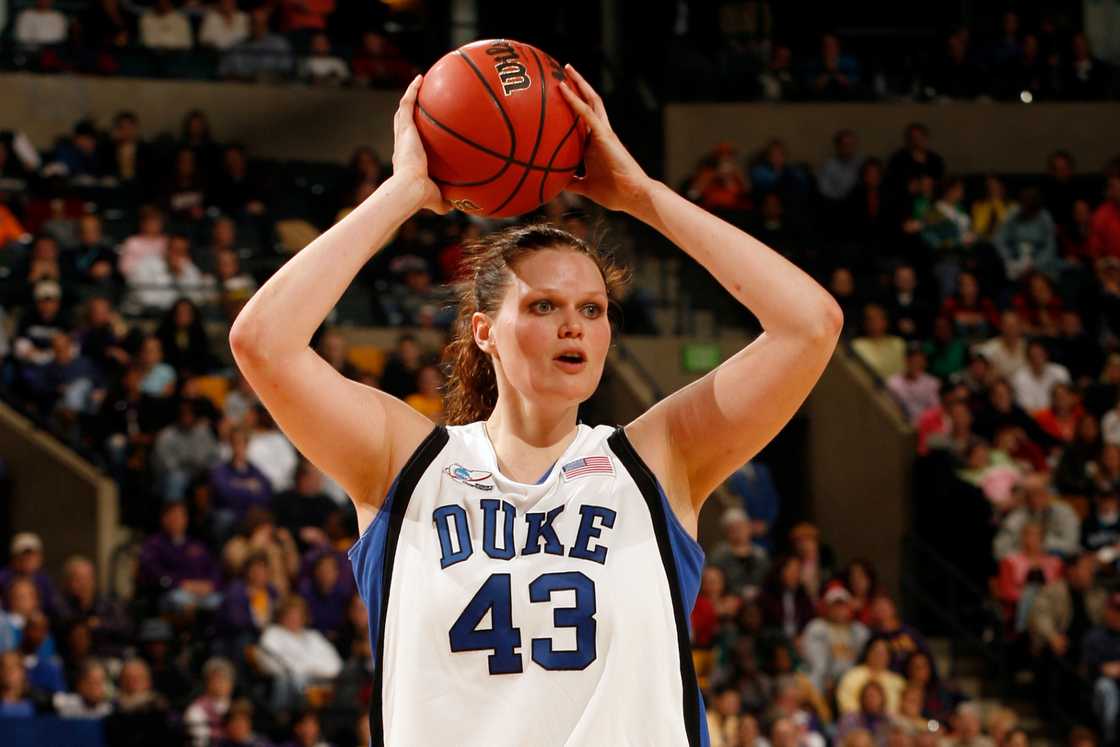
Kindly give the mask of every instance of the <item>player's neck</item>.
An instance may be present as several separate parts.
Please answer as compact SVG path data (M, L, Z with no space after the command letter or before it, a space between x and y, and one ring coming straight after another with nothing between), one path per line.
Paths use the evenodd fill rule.
M523 482L533 482L558 459L576 436L578 408L573 406L562 410L543 411L523 403L514 406L500 399L485 426L502 473L512 479Z

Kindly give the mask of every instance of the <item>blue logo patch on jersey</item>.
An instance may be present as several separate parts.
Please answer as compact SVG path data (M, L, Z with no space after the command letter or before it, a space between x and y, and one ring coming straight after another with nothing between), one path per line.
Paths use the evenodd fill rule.
M494 489L493 485L483 483L482 481L490 479L493 473L482 470L473 470L465 467L457 463L445 467L444 473L456 481L474 488L485 491L489 491Z

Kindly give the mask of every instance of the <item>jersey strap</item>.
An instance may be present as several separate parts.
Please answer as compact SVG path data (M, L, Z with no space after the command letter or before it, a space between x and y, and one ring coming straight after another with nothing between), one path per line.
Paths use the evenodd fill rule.
M383 673L385 631L391 583L398 539L411 496L423 474L449 441L449 434L445 427L437 426L425 439L416 450L402 469L396 480L391 502L382 508L388 511L388 523L381 569L380 599L368 599L368 605L378 604L381 624L377 633L376 647L374 652L371 702L369 719L371 732L371 747L384 747L383 710Z
M706 720L701 718L701 696L691 654L689 618L699 587L699 577L703 562L703 554L693 539L686 534L674 515L670 516L671 509L654 475L635 450L622 427L617 427L606 442L629 473L639 489L649 510L663 566L665 570L674 610L682 685L682 709L689 747L707 747Z

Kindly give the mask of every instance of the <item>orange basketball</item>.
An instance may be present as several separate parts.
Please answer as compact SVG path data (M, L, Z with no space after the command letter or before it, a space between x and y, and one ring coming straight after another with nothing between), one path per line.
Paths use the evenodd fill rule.
M566 79L563 67L550 56L530 45L510 40L485 40L468 44L442 57L426 74L418 94L415 121L428 158L429 173L448 201L457 209L477 215L503 217L526 213L553 198L568 184L582 160L587 130L559 89L559 82Z

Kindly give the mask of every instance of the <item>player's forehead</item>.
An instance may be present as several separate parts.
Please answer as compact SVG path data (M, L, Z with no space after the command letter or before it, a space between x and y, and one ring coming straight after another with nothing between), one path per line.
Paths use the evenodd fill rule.
M512 265L510 291L518 297L539 293L579 296L600 295L605 297L607 293L605 282L597 264L587 254L568 248L559 247L536 250L523 255Z

